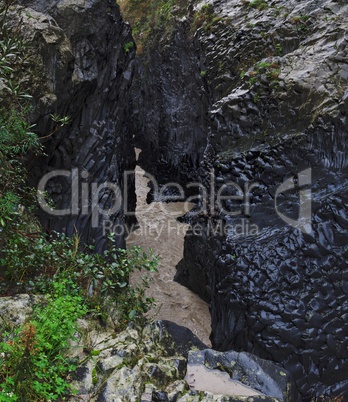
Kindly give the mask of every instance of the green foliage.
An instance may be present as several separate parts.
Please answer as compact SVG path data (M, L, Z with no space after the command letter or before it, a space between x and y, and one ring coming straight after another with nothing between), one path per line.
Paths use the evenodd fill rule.
M276 49L277 54L280 56L282 56L283 52L283 49L280 43L277 43L275 47Z
M18 155L23 154L29 150L32 150L39 147L37 135L30 130L34 127L27 122L27 113L23 109L18 111L15 109L11 109L8 111L3 109L0 116L0 153L3 155Z
M280 6L278 7L273 7L273 12L275 17L276 17L280 16L282 11L286 10L285 6Z
M252 86L257 83L261 81L261 76L263 75L271 82L277 82L279 76L281 71L279 62L270 60L272 61L261 61L255 64L252 69L247 72L243 71L241 73L241 78L247 81L250 86Z
M114 306L117 314L114 323L117 329L123 329L131 320L141 324L144 320L144 315L154 303L153 299L146 296L145 292L148 285L148 278L144 275L141 283L134 288L129 285L129 275L135 270L144 270L152 272L157 270L157 259L150 250L149 255L137 247L126 250L116 248L113 237L110 238L110 247L102 255L90 253L81 249L78 237L68 238L62 235L48 240L42 235L35 233L26 233L19 231L6 245L1 254L0 270L4 272L5 281L16 280L21 289L35 293L45 294L46 302L35 309L32 317L24 326L4 332L0 344L0 383L0 400L9 394L22 400L24 394L33 401L55 400L71 391L67 378L68 373L76 369L77 362L73 362L66 357L69 346L69 341L77 331L76 320L87 313L106 321L109 312L108 305Z
M12 221L15 214L16 216L18 208L19 202L19 197L15 194L9 191L8 190L0 199L0 227L5 227L7 222Z
M135 246L129 250L117 249L111 235L110 246L102 255L91 253L91 247L86 250L81 250L78 235L70 238L60 235L48 239L43 235L36 232L32 233L18 229L6 243L0 253L0 268L3 273L2 293L6 292L6 286L17 287L18 290L42 293L51 293L53 283L59 279L64 281L68 278L72 279L92 312L102 318L107 318L107 309L104 302L107 297L111 298L117 307L119 317L117 325L121 327L127 324L129 320L137 319L141 320L153 303L153 299L146 297L145 290L148 285L147 276L143 277L142 283L135 288L129 286L129 275L135 270L144 270L152 272L157 270L158 258L153 255L152 250L148 255L139 247Z
M169 35L173 30L176 18L179 18L185 14L188 5L187 0L125 0L120 3L122 13L131 24L133 36L134 36L138 53L142 53L144 49L145 44L148 46L155 41L155 38L159 35L163 37Z
M134 42L128 42L124 44L124 49L126 53L128 53L133 49L135 45Z
M28 67L28 62L31 56L31 45L21 33L18 25L8 17L9 8L11 1L0 1L0 178L0 246L11 231L11 227L19 221L21 205L26 205L30 191L27 191L23 178L25 174L22 161L28 151L38 152L40 148L37 136L33 131L33 127L28 121L31 106L31 97L28 92L29 88Z
M309 15L298 15L292 17L292 22L295 26L297 31L301 31L305 33L308 30L309 26L308 21L309 23L310 17Z
M194 29L196 30L201 27L205 28L206 30L208 26L210 26L214 17L214 8L212 4L204 4L195 14L193 24Z
M50 116L53 121L61 126L67 125L70 121L70 118L67 116L62 116L55 114L50 114Z
M36 306L30 319L24 324L18 327L14 327L4 332L0 344L0 400L40 401L55 400L71 393L71 387L67 379L69 372L76 370L78 362L68 358L66 353L70 346L70 340L75 337L78 330L77 325L77 319L86 315L87 309L80 296L71 293L70 288L75 286L72 281L53 282L53 291L51 295L47 295L45 303Z
M252 9L252 8L260 10L265 10L269 8L269 4L264 0L254 0L250 1L246 0L242 0L242 4L243 6L249 8L247 9Z

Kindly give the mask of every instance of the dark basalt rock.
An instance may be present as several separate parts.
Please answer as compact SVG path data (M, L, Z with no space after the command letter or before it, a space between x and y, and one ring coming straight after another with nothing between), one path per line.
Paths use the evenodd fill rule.
M30 182L35 187L46 173L62 169L69 172L76 168L74 175L56 177L48 182L45 188L51 197L56 209L70 209L73 196L77 197L79 208L64 216L56 216L40 211L40 219L49 232L56 231L71 235L78 231L82 242L95 245L97 251L103 250L107 242L103 232L103 222L110 220L107 226L124 225L124 213L122 205L111 217L96 213L96 207L106 210L115 204L115 197L112 191L101 189L99 197L94 190L95 198L93 203L92 184L112 183L120 188L120 193L128 192L128 210L134 210L135 203L134 180L129 180L127 187L123 182L123 171L135 169L135 158L132 137L127 130L125 123L128 119L128 100L133 73L135 50L125 51L124 44L133 41L129 25L123 22L117 4L112 1L91 0L86 2L72 1L46 1L33 0L20 2L23 6L22 13L24 26L37 49L36 71L41 81L36 86L33 121L36 125L35 129L43 140L46 156L29 161ZM69 124L59 129L51 119L50 114L70 117ZM82 197L82 185L90 191L88 196ZM119 236L117 242L119 246L124 246L123 236ZM79 184L71 184L78 177ZM121 195L117 194L116 198L121 199Z
M347 358L348 320L347 213L347 135L348 123L347 4L330 0L292 1L281 0L262 9L238 0L215 0L212 5L219 16L210 27L198 27L193 38L191 16L178 22L171 35L159 44L154 44L137 60L136 77L128 109L134 62L134 50L125 51L124 44L132 40L129 26L123 23L115 2L92 0L85 2L24 0L23 22L33 34L38 50L37 67L43 76L35 96L36 107L32 115L40 136L48 136L44 142L47 156L30 161L31 182L35 185L45 173L58 169L78 169L90 173L82 182L112 182L124 189L122 173L135 167L133 143L143 149L139 164L162 184L174 180L181 184L198 179L208 188L213 173L215 194L225 182L233 181L243 188L245 183L256 183L250 193L250 205L234 199L223 201L225 210L241 211L237 217L211 204L212 214L190 214L191 231L186 235L184 257L178 268L177 279L211 303L213 347L219 350L245 351L277 362L291 373L304 400L348 397ZM92 210L85 214L81 209L67 216L57 218L43 213L41 219L48 231L57 230L72 235L77 229L83 241L95 244L98 251L105 247L102 216L97 226L91 228ZM296 221L300 210L299 195L308 194L311 189L311 230L300 231L285 223L275 209L275 199L281 214ZM48 183L47 189L58 208L69 208L72 194L69 181L64 177ZM48 115L53 113L70 116L70 124L55 132L55 126ZM97 199L105 210L113 204L113 193L102 192ZM298 173L311 169L309 184L303 190ZM129 209L134 209L134 184L131 180L128 187ZM124 224L123 210L112 216L112 224ZM292 178L291 191L277 192L282 183ZM219 222L228 232L217 234L215 228ZM198 236L194 229L198 223L202 229ZM257 234L250 231L255 226Z
M201 65L199 50L193 41L188 18L176 22L172 32L163 37L159 34L158 43L152 40L142 54L138 55L136 59L136 69L131 94L131 106L132 114L130 122L130 130L134 133L136 145L143 150L139 158L139 165L156 179L160 185L173 181L183 185L198 178L198 171L206 144L207 136L209 95L200 75Z
M199 169L193 168L208 189L210 173L214 174L215 194L225 182L236 182L243 190L245 182L258 184L251 191L249 208L235 200L225 200L224 209L242 212L235 218L215 206L215 214L188 215L191 226L185 240L184 260L178 265L177 279L211 303L213 347L219 350L243 350L277 362L291 372L304 400L348 396L347 358L344 354L348 332L346 317L347 313L347 219L345 206L347 202L347 113L346 90L348 75L347 54L347 8L345 4L328 0L279 2L262 10L236 0L212 2L219 18L209 28L199 27L194 39L201 70L207 71L202 83L208 96L206 106L210 119L206 120L207 145ZM164 137L164 143L158 143L152 126L139 114L138 126L145 127L138 135L151 169L164 181L176 174L177 182L190 177L184 164L171 170L179 149L187 149L182 137ZM275 211L275 198L280 214L296 221L300 210L299 197L302 191L311 189L311 231L301 231L286 224ZM163 98L167 87L158 87L154 93L144 84L144 97L149 93L153 104L165 105ZM170 107L161 107L162 120L166 122L165 133L174 132L174 125L168 116L172 116ZM310 183L304 188L300 187L298 173L311 169ZM213 230L219 222L225 227L243 228L235 233L231 231L217 235ZM158 66L168 63L177 64L168 53L159 51ZM173 41L171 54L185 55L185 40L179 44ZM277 194L280 185L293 177L292 190ZM178 83L186 82L184 72L178 68ZM257 234L248 232L247 227L257 227ZM150 69L155 72L156 62L153 57ZM198 236L195 231L197 225L203 228ZM152 144L146 149L146 141ZM183 112L185 118L191 117Z
M178 325L173 322L165 320L158 321L158 325L162 326L170 336L170 342L167 343L167 353L170 355L181 355L187 358L188 352L193 348L201 350L208 348L197 336L193 334L191 330L186 327Z

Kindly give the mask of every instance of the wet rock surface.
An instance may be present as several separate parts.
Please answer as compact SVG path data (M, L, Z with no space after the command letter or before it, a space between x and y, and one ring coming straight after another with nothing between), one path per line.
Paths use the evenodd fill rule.
M347 83L347 46L346 29L347 5L330 1L312 2L273 2L264 11L229 1L213 2L216 11L225 20L208 35L202 31L198 33L206 53L207 77L214 99L211 111L212 124L205 155L206 173L201 177L208 189L210 174L214 176L215 195L224 183L235 182L241 189L232 185L225 191L232 196L240 195L245 189L245 183L255 185L250 192L249 203L243 195L239 201L235 198L222 202L223 209L215 204L209 217L190 217L191 226L201 225L203 234L195 237L194 230L186 235L184 258L178 267L177 279L211 302L212 328L211 340L214 348L221 350L234 349L251 352L280 363L293 375L304 399L340 396L347 399L348 392L346 347L348 330L347 321L347 219L345 206L347 201L347 109L344 102ZM310 227L301 226L302 231L284 223L284 216L296 221L301 211L298 199L311 190ZM221 223L224 230L214 237L211 228ZM294 177L285 191L278 192L281 184ZM301 172L306 172L308 184L302 186Z
M178 268L177 279L211 303L213 347L220 350L246 351L279 363L291 373L304 400L348 397L347 364L348 314L347 221L347 130L348 126L347 5L342 1L257 1L221 0L211 1L215 18L210 18L206 11L196 20L191 12L177 24L169 38L137 61L136 77L129 107L130 88L134 64L134 51L123 46L132 40L129 26L122 22L118 7L112 2L38 1L23 2L23 23L33 35L38 51L37 67L42 75L42 82L38 83L33 116L48 156L30 161L31 181L34 186L45 173L58 169L77 169L84 182L112 182L122 187L122 171L134 168L133 136L144 152L139 163L161 182L172 180L182 183L199 178L207 188L212 184L215 195L224 183L232 182L238 185L226 190L230 196L239 196L247 182L250 195L247 199L233 198L218 205L209 199L209 214L189 215L192 231L186 235L184 258ZM123 398L131 388L134 398L161 400L198 400L202 396L185 394L187 387L179 378L167 388L134 390L132 384L139 382L140 371L133 365L116 369L121 360L105 354L101 370L114 375L115 379L106 383L97 398ZM98 251L105 246L101 220L93 226L92 200L88 199L87 206L62 217L40 216L48 231L57 230L70 234L79 231L82 241L95 244ZM47 190L58 208L70 208L72 192L68 178L48 182ZM151 361L143 361L145 372L179 373L180 362L165 360L161 369L153 368ZM70 116L70 124L58 130L48 115ZM99 205L106 210L113 204L113 193L100 191ZM306 206L311 196L310 221L307 215L293 227L301 211L299 200ZM134 208L134 185L131 181L128 188L130 208ZM123 213L113 215L112 223L124 223ZM216 233L216 224L222 224L223 232ZM198 236L194 230L196 223L202 228ZM93 383L92 371L87 378Z
M201 65L198 44L193 42L189 19L185 18L177 21L171 33L163 37L159 34L158 41L152 40L144 52L137 56L134 79L132 87L130 107L132 111L130 129L135 136L135 142L143 151L140 155L139 164L146 172L151 174L161 185L173 181L186 185L188 181L198 179L197 174L206 144L207 136L209 96L200 75Z
M36 186L45 174L64 169L66 176L57 176L47 182L45 188L57 209L71 209L62 216L54 216L41 210L41 220L49 233L55 230L71 235L77 231L84 242L95 245L97 250L105 248L105 238L103 234L103 221L110 219L112 225L124 223L123 210L119 209L108 218L98 213L98 207L104 211L115 205L114 195L115 191L102 188L93 200L91 193L92 183L96 183L96 188L107 181L123 190L123 171L135 169L135 157L131 135L127 131L124 123L127 119L127 104L134 67L134 48L126 52L124 44L133 41L130 27L122 21L119 9L115 2L94 0L86 2L76 1L34 1L19 2L19 8L27 34L32 40L37 53L36 65L31 67L38 72L41 81L36 83L35 104L32 120L44 146L46 156L30 159L29 164L32 185ZM129 181L128 195L129 209L134 209L135 201L134 182ZM52 114L69 118L69 124L62 127L51 119ZM124 245L124 239L119 237L119 246ZM82 186L88 190L88 195L82 193Z

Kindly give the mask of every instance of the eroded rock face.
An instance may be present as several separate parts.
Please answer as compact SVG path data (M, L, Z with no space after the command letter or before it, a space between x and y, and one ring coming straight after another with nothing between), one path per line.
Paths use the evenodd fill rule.
M136 71L132 88L131 101L132 116L131 121L131 130L134 134L137 146L143 150L139 159L139 164L146 172L151 174L161 185L175 180L183 185L190 181L198 178L198 171L206 144L207 134L209 96L200 75L201 71L201 64L199 50L199 44L192 42L192 35L189 19L184 18L177 22L170 33L158 38L158 42L152 41L142 54L138 55L136 61Z
M98 207L105 211L114 206L121 196L115 191L97 187L108 182L127 192L129 210L135 209L134 182L129 181L128 188L123 184L123 171L134 169L135 159L132 139L126 128L129 91L133 75L134 49L125 49L125 43L133 42L130 27L122 21L119 8L114 1L43 1L35 0L22 2L21 14L25 30L29 31L38 53L34 72L40 79L36 86L33 121L45 147L46 156L34 159L30 164L31 183L36 186L45 174L59 170L66 170L65 176L56 176L47 182L45 188L55 204L55 209L71 209L65 216L54 216L41 210L40 219L49 232L56 230L67 234L80 233L82 241L96 246L97 251L105 248L105 237L103 231L103 222L108 221L107 226L118 224L122 225L124 220L123 206L115 208L110 217L98 213ZM69 117L69 124L62 127L51 119L50 114ZM118 245L124 245L123 236L119 236ZM82 194L82 182L85 189L86 195ZM93 192L92 183L96 186Z
M179 264L177 279L211 302L213 346L220 350L234 349L248 351L280 363L292 373L304 399L346 395L348 391L346 350L348 337L347 314L348 269L346 264L347 222L345 207L347 200L347 82L348 78L347 27L347 6L342 2L326 0L312 1L241 2L220 0L212 2L216 20L209 17L209 8L204 11L195 39L200 60L200 69L206 72L199 77L209 93L208 112L212 122L206 126L207 146L203 156L204 168L199 177L209 190L212 175L215 195L224 183L234 182L244 190L244 186L255 184L250 193L250 206L234 200L224 201L225 210L239 212L235 217L214 204L209 206L209 216L190 217L190 225L203 228L197 236L194 231L186 236L184 260ZM311 211L300 231L281 219L287 217L296 221L300 212L299 198L305 203L310 194ZM220 236L213 233L220 221L224 227L230 224L230 230ZM175 155L175 147L170 145L160 152ZM170 166L170 155L158 162ZM287 189L279 192L282 183L287 183ZM229 195L239 195L233 186ZM184 146L184 142L178 139L177 147ZM157 96L151 100L156 104Z

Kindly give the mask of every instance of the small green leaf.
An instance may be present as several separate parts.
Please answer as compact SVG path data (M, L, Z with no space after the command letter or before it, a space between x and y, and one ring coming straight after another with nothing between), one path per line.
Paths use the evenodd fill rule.
M136 314L136 310L132 310L129 314L129 319L131 319L131 320L135 318Z

